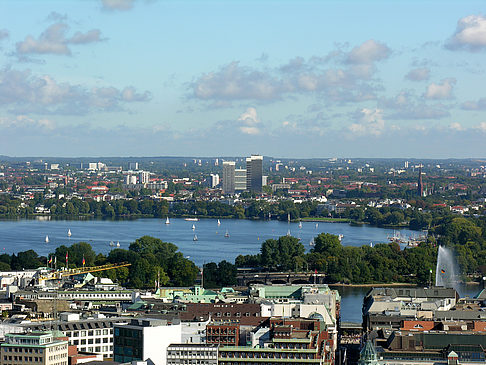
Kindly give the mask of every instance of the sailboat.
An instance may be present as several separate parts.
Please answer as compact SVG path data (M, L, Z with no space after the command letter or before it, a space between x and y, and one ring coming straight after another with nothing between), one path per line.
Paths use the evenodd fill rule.
M217 225L220 226L221 224L220 220L218 218L217 223Z
M314 246L315 245L315 241L314 238L312 238L309 243L309 246Z
M290 228L287 233L287 237L288 235L290 238L291 234Z
M288 222L292 221L291 220L290 213L288 213Z
M115 245L113 241L110 241L109 245L111 246L109 247L114 247L114 245Z
M120 244L118 240L116 246L116 247L120 247Z
M226 232L224 236L224 237L229 238L230 236L228 230L226 230Z
M197 235L194 235L193 240L194 241L198 241L198 239Z
M193 223L192 227L193 232L196 228L194 224Z
M48 235L46 235L45 240L46 243L49 243L49 239Z
M316 223L315 225L315 229L318 229L318 225L320 224Z
M342 240L344 236L343 234L339 234L338 237L339 241L343 241Z
M71 237L72 233L71 233L70 229L68 229L67 236L70 237Z
M167 216L165 223L166 224L170 224L169 216L168 218Z
M299 229L302 229L302 222L299 222L299 227L298 225Z

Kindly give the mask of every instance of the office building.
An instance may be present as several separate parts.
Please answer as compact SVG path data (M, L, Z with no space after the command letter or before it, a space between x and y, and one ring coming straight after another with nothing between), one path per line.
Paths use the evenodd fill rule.
M223 192L226 193L231 194L235 192L235 162L233 161L224 161L223 164Z
M210 174L210 187L213 188L214 188L219 185L220 181L220 179L219 174Z
M167 350L167 365L197 364L204 365L218 365L218 345L202 344L171 344Z
M54 332L35 332L20 334L5 334L5 342L0 345L0 364L19 365L29 364L50 365L68 365L68 344L67 340L57 338Z
M262 193L262 186L263 164L263 156L259 155L253 155L246 159L246 187L249 191L257 193Z
M145 361L149 360L155 365L166 365L167 361L167 348L172 342L180 343L182 336L181 324L179 320L175 320L171 322L164 320L144 318L132 319L129 324L114 324L114 361L123 363L135 361Z
M139 169L139 163L137 162L130 162L129 165L129 170L130 170L134 171Z
M139 175L139 183L144 184L146 184L150 182L150 172L148 171L141 171Z
M247 170L245 169L235 169L234 190L239 192L247 190Z

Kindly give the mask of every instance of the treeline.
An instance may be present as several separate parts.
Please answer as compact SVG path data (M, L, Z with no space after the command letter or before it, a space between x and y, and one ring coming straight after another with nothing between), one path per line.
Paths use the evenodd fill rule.
M36 213L35 207L41 205L49 211L48 215L65 218L76 218L82 216L98 218L148 217L163 218L167 216L174 217L183 217L194 216L205 218L260 219L258 220L270 219L287 220L289 216L293 220L312 218L345 218L351 222L371 224L376 226L407 227L418 230L430 228L445 216L451 216L450 212L442 208L433 208L425 209L416 201L416 208L401 209L397 206L376 208L361 206L347 209L341 213L330 212L320 203L307 201L297 204L290 200L285 200L277 202L269 202L258 200L247 200L234 205L227 204L223 202L203 201L168 202L164 200L154 200L150 198L134 199L124 199L98 202L93 200L69 199L43 199L40 193L34 199L23 202L5 195L0 197L0 217L30 217Z
M163 286L193 286L200 269L191 261L185 258L175 244L164 242L159 239L148 236L144 236L131 243L128 250L118 248L111 250L107 256L100 253L96 254L89 243L83 242L76 243L68 247L64 245L57 247L55 251L47 256L39 256L34 250L30 250L11 255L6 254L0 255L0 271L31 269L49 265L54 268L68 267L72 268L83 267L83 257L86 267L127 262L132 266L92 273L99 276L108 277L124 286L132 288L154 288L157 281Z
M303 245L297 238L284 236L276 240L272 239L263 242L259 254L251 255L240 255L236 258L234 267L224 264L224 274L219 275L219 266L213 263L205 265L205 279L216 287L230 285L236 281L236 276L232 278L231 273L236 273L237 268L252 268L265 271L315 271L326 274L328 283L350 283L357 284L403 282L425 285L434 284L437 259L437 246L442 245L453 249L465 281L486 275L486 218L468 218L445 216L435 226L431 227L429 239L416 247L401 249L397 243L377 244L372 247L365 245L359 247L343 246L336 235L323 233L316 237L313 249L307 254Z

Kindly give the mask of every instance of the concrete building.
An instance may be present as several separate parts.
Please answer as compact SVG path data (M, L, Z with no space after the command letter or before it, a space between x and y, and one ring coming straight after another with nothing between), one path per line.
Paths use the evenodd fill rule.
M218 345L202 344L171 344L167 349L167 365L183 365L187 364L214 365L218 365Z
M223 164L223 192L229 194L231 194L235 192L235 162L233 161L224 161Z
M246 159L246 180L247 190L257 193L262 193L262 186L263 178L262 180L263 172L263 156L259 155L253 155Z
M179 319L172 322L164 320L145 318L132 319L129 324L114 324L114 361L123 363L135 361L149 361L155 365L166 365L167 361L167 349L170 344L175 342L180 344L182 335L181 325Z
M103 315L96 318L81 319L78 313L72 313L66 312L60 314L59 321L39 322L26 323L20 325L23 331L44 331L53 327L62 332L68 339L69 345L76 346L77 351L99 354L106 358L113 358L113 330L114 324L127 324L131 319L124 317L113 317L105 318Z
M235 169L235 178L234 189L239 192L247 190L247 170L245 169Z
M129 170L135 171L139 169L139 163L137 162L130 162L129 165Z
M220 181L220 179L219 174L210 174L210 184L209 184L211 188L214 188L219 185Z
M52 332L33 332L21 334L7 334L5 337L5 342L0 345L0 364L19 365L30 364L53 365L68 365L68 343L65 339L60 339Z
M150 172L148 171L141 171L139 175L139 183L144 184L148 184L150 181Z

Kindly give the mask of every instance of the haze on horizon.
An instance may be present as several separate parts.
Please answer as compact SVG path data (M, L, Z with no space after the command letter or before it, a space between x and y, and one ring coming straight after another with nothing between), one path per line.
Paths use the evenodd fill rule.
M0 4L0 156L244 156L253 152L271 156L305 158L334 156L444 158L486 157L486 4L482 1L275 1L199 1L123 0L62 1L6 0Z

